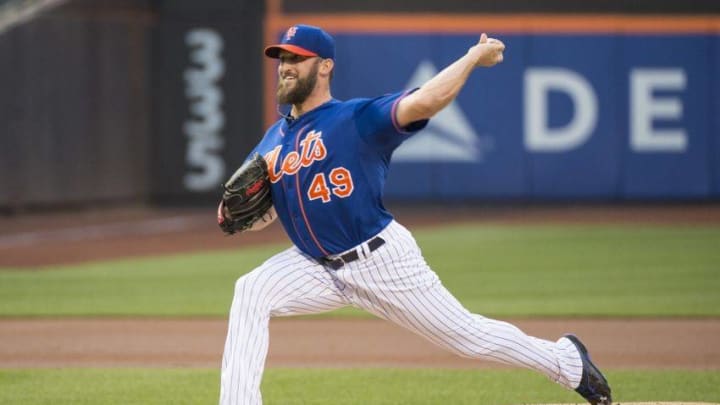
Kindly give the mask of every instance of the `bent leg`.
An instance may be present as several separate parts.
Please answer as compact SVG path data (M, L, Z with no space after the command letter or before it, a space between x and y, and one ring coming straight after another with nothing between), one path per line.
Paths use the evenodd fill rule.
M242 404L253 405L261 403L260 384L268 349L269 336L268 329L270 316L284 316L315 313L327 311L342 307L348 304L344 296L338 292L329 275L322 267L301 254L296 249L291 248L276 255L251 272L240 278L235 285L235 291L230 311L228 329L222 363L220 404Z
M428 267L412 237L404 228L391 225L388 230L394 232L386 238L389 242L366 260L341 273L355 289L354 303L366 310L400 325L461 356L471 358L489 360L536 370L546 375L551 379L568 388L576 387L582 375L582 364L578 352L569 340L564 338L554 342L529 336L513 325L471 313L461 305L441 283L436 274Z

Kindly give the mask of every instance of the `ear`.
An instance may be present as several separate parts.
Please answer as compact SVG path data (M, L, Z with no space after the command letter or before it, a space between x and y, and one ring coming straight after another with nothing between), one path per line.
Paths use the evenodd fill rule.
M319 71L322 76L329 76L334 67L334 61L331 59L323 59L320 65L320 67Z

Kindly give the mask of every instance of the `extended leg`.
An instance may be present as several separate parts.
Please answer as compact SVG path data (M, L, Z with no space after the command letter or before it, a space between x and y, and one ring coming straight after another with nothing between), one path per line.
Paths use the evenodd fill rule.
M270 317L315 313L332 310L348 304L343 295L338 292L329 275L321 266L302 255L293 248L280 253L237 281L230 314L222 365L220 403L224 405L255 405L261 403L260 383L268 348L268 329Z
M472 358L490 360L537 370L567 388L575 388L582 377L582 362L575 346L567 339L562 338L556 342L549 341L528 336L516 327L508 323L490 319L471 313L461 305L441 283L434 272L428 267L409 233L400 226L391 225L387 231L387 246L382 247L368 259L339 273L356 291L354 299L355 304L379 316L394 322L461 356Z

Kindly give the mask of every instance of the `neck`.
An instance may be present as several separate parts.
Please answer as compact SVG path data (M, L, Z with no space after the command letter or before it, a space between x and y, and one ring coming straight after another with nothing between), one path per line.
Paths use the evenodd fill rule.
M316 108L332 99L331 94L329 90L322 90L318 91L313 91L303 103L299 104L293 104L291 111L291 115L296 118L298 118L303 114Z

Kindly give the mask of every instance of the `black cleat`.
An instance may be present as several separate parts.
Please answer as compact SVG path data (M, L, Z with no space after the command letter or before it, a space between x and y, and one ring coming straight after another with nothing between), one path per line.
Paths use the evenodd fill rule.
M587 400L592 405L612 405L611 389L605 377L593 363L586 348L576 335L568 334L563 336L568 339L575 345L579 352L582 360L583 368L582 378L580 384L575 390Z

